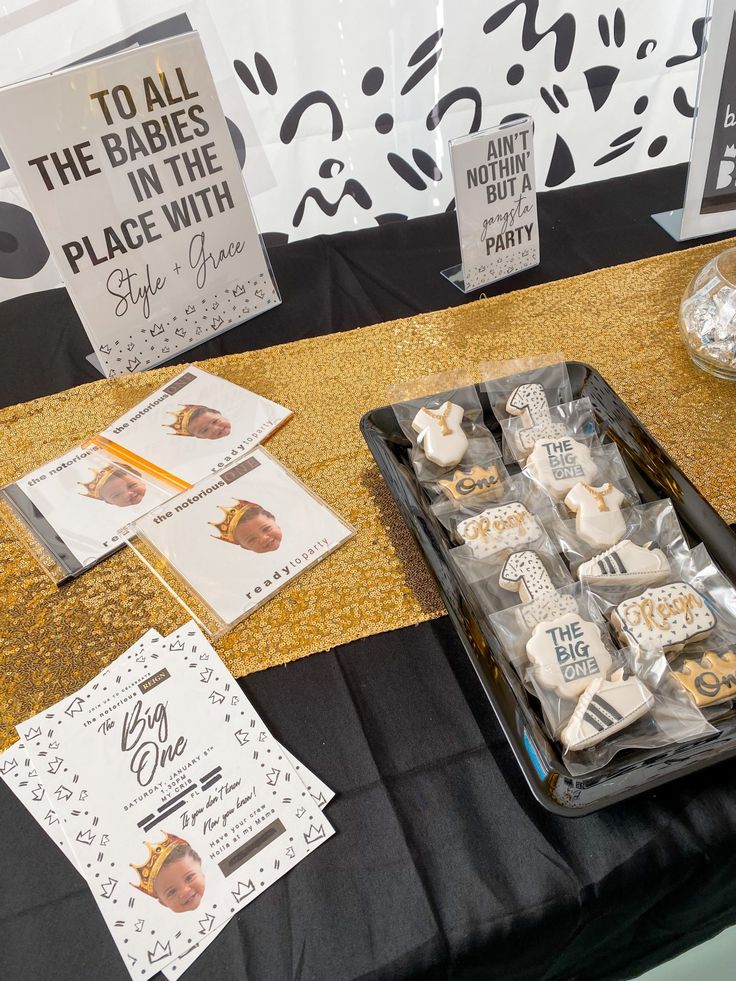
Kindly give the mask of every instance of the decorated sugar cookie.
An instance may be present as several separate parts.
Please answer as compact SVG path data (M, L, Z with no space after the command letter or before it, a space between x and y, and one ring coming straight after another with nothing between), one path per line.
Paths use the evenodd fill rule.
M621 511L621 505L625 500L623 493L610 482L596 487L582 481L576 484L564 499L565 506L576 515L576 531L583 540L596 547L603 547L615 545L625 533L626 523Z
M537 554L530 550L516 551L506 560L499 576L499 585L506 590L518 592L523 605L518 612L526 626L533 627L542 620L554 618L577 609L574 597L564 594L558 594L546 568Z
M597 469L587 445L568 436L557 440L540 439L527 459L527 469L530 475L546 489L550 495L558 499L563 497L580 481L590 482L596 475Z
M438 481L439 489L452 501L456 503L466 500L492 497L500 492L502 484L496 465L483 466L475 465L469 468L457 469L452 476Z
M549 406L543 386L538 383L526 383L514 389L506 403L506 411L511 415L520 417L524 427L513 434L519 452L525 456L533 449L536 442L543 438L548 439L556 439L566 436L567 430L562 423L554 423L551 418Z
M577 571L577 576L581 581L589 583L623 583L636 586L654 582L667 576L670 570L670 565L663 551L651 543L641 546L635 544L627 538L617 544L580 565Z
M562 698L569 699L578 698L593 679L604 679L611 666L611 657L602 639L600 630L596 624L582 618L576 609L552 620L545 620L536 625L526 647L534 676L540 686L557 693Z
M571 718L561 733L560 740L568 751L579 751L598 743L631 724L649 711L654 704L654 695L635 675L624 679L621 669L609 680L598 678L589 683L579 700Z
M720 655L713 651L705 651L701 660L689 659L684 661L679 670L672 672L674 676L686 690L698 707L703 708L736 699L736 652L729 650Z
M492 508L488 508L478 515L464 520L457 525L457 533L469 547L475 557L486 558L508 548L517 548L538 538L542 530L535 517L519 502L512 502Z
M412 427L418 435L417 440L422 447L428 460L442 467L451 467L459 463L466 452L468 444L466 435L462 428L464 408L446 400L436 411L425 407L419 410L412 422Z
M622 638L623 643L645 650L661 648L667 651L677 651L686 644L709 633L716 626L716 619L702 595L686 582L677 582L650 588L634 598L628 599L616 606L611 618L612 624Z

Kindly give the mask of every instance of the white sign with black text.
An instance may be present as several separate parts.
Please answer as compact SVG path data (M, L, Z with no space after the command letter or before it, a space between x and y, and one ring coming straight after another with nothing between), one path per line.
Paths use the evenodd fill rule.
M539 264L539 241L533 147L533 123L529 116L449 142L455 190L455 199L462 260L460 265L443 271L444 276L466 293Z
M31 205L106 376L129 373L156 365L278 304L280 300L250 204L235 151L198 34L192 32L165 42L143 46L0 90L0 138L5 153Z

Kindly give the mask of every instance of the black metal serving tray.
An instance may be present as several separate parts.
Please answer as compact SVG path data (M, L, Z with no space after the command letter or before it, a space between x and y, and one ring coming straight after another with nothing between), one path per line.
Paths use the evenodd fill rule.
M361 431L408 527L413 533L435 577L450 616L534 796L546 809L564 816L581 816L736 755L736 713L717 721L718 734L696 742L653 750L627 750L616 755L608 764L588 776L572 778L567 771L558 746L546 735L537 706L503 656L474 595L447 557L451 546L417 481L409 459L410 444L402 432L390 405L367 412L360 421ZM567 362L574 397L591 399L599 429L618 445L643 502L670 497L691 546L702 541L725 575L736 585L736 535L677 467L672 459L596 370L582 362ZM484 388L477 386L486 424L500 442L500 428L492 413Z

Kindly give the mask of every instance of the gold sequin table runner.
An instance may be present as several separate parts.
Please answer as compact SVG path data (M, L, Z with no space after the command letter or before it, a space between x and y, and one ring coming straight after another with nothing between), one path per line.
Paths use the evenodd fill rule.
M736 520L736 385L710 378L691 364L678 336L677 315L681 294L692 276L725 242L598 271L433 313L204 362L207 369L292 408L296 416L267 443L268 448L359 530L356 538L302 576L218 643L218 651L235 675L243 675L376 633L418 623L444 613L439 596L359 433L361 414L388 401L389 388L408 379L491 360L560 351L568 358L587 361L600 371L728 523ZM58 590L0 524L0 680L1 688L0 749L15 739L12 726L82 685L151 626L168 633L184 621L186 613L128 549L111 557L67 587ZM0 482L12 481L100 429L181 369L169 367L130 377L101 381L0 411Z

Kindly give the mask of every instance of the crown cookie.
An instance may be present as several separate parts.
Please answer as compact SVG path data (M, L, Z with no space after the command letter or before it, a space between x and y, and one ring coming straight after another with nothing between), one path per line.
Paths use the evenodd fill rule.
M611 656L603 642L600 629L595 623L585 620L576 611L566 613L560 617L538 623L526 645L527 655L531 663L534 676L540 686L557 693L561 698L570 699L577 698L585 690L592 680L605 678L611 666Z
M676 652L686 644L709 633L715 627L716 619L702 595L690 585L682 581L650 588L639 595L617 605L611 617L611 622L624 643L645 650L661 649Z
M700 660L690 659L684 661L679 670L671 672L686 690L697 706L701 708L722 703L736 698L736 652L729 650L720 655L713 651L706 651Z
M526 468L530 475L535 479L556 499L562 498L580 481L589 482L594 479L598 468L593 461L589 447L569 436L555 440L542 439L537 442L527 460Z
M542 531L535 517L519 501L510 503L487 509L478 515L464 520L457 525L457 534L469 547L473 555L478 558L487 558L507 548L516 549L537 539Z
M462 459L468 447L467 437L461 426L464 415L464 408L446 400L436 411L425 407L419 410L412 422L412 429L418 434L417 440L429 461L441 467L449 467L457 465Z
M467 469L457 469L451 478L442 479L438 480L438 487L449 499L455 502L460 502L465 500L492 497L500 491L502 482L496 466L492 465L486 467L475 465Z

